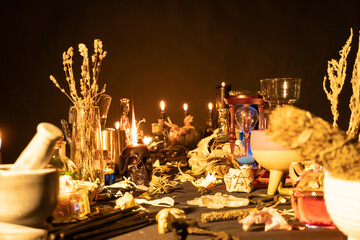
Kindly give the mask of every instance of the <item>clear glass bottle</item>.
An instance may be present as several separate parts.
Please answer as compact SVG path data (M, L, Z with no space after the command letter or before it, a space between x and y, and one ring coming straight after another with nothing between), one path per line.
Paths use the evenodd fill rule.
M63 138L58 141L57 142L55 146L53 155L50 160L49 164L53 165L59 169L61 174L65 174L72 175L76 173L77 169L75 165L66 155L66 141L63 141Z
M104 171L105 165L103 160L102 147L100 120L99 107L95 106L77 106L74 111L73 124L72 128L71 155L70 159L73 160L78 170L76 176L79 180L94 182L97 183L100 191L102 191L104 184Z

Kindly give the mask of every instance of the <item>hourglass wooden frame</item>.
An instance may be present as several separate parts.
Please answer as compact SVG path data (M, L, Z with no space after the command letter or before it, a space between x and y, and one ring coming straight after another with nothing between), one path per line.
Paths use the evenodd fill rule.
M258 106L259 118L259 129L264 129L264 122L261 116L262 116L262 112L264 108L265 102L262 97L263 96L254 94L255 95L243 95L229 96L225 98L225 101L227 105L228 103L230 114L230 119L229 138L231 153L234 154L235 148L236 135L235 130L235 107L238 105L256 105ZM247 157L248 153L248 149L245 149L245 154Z

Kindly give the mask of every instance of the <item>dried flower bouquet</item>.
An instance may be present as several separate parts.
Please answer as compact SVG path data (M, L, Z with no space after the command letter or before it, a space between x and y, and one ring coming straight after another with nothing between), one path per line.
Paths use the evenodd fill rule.
M98 81L101 68L101 64L107 53L103 48L103 43L98 39L94 39L94 53L91 57L91 67L89 58L88 49L84 44L80 43L78 47L83 60L81 67L81 77L78 86L75 80L73 69L73 58L74 54L72 46L63 54L63 65L65 74L69 89L69 94L59 84L55 78L51 74L50 80L70 99L74 106L73 127L72 131L71 152L71 158L75 163L78 169L78 178L81 180L87 180L100 183L101 188L103 184L103 163L102 158L100 124L99 110L97 105L102 95L105 91L106 85L99 91ZM81 88L79 93L77 88Z
M91 57L92 68L90 68L88 52L88 49L85 44L81 43L78 45L80 54L83 58L83 62L81 67L80 90L80 94L78 94L76 81L75 81L73 69L73 47L69 47L68 51L63 53L63 62L64 70L69 88L69 94L61 87L57 81L54 76L50 75L50 80L71 100L75 107L88 107L97 105L99 101L101 96L105 92L106 86L105 84L99 93L98 80L101 67L102 60L106 57L107 51L102 50L103 46L102 41L98 39L94 39L94 53Z

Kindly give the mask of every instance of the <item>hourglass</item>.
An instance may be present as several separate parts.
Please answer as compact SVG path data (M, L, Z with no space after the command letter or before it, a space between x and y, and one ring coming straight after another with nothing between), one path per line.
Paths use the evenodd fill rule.
M236 124L238 129L240 129L243 133L244 134L245 156L249 156L249 144L250 132L254 129L256 124L258 120L258 113L256 109L252 107L248 104L244 104L243 106L236 111L235 116Z
M235 132L235 109L236 105L240 105L247 106L249 110L250 105L257 105L259 110L259 114L261 114L263 109L264 101L262 97L262 96L257 93L246 92L241 92L240 94L236 95L231 95L226 98L225 101L229 106L230 112L230 121L229 138L231 153L234 154L235 146L236 135ZM259 126L263 126L261 118L259 119ZM248 155L248 152L244 153ZM244 151L248 151L248 149ZM246 119L245 117L244 120Z

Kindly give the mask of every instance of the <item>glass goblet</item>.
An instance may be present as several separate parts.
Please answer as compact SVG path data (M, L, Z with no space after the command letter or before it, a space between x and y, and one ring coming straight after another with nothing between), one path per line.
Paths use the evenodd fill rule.
M271 110L280 106L287 105L291 105L295 103L299 99L300 95L300 91L301 79L299 78L269 78L260 80L261 88L261 92L263 96L264 101L268 102Z

